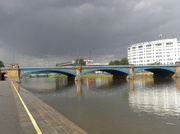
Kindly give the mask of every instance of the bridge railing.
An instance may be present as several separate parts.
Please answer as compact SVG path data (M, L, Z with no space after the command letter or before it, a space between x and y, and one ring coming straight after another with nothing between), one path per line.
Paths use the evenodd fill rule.
M49 67L51 66L42 67L44 66L38 67L37 66L31 67L22 66L18 69L22 70L26 70L39 69L73 69L76 67L74 66L63 66L61 67L53 66Z

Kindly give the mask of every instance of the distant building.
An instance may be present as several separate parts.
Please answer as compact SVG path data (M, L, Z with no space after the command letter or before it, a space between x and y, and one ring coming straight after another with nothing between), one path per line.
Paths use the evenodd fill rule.
M93 66L97 65L95 66L102 65L108 65L108 63L94 63L93 60L89 60L88 58L84 58L84 62L85 61L87 66L90 65L95 65Z
M175 38L173 39L165 39L153 41L134 44L127 48L128 58L128 60L130 64L138 65L142 65L159 64L175 64L176 61L180 61L180 41L179 41Z
M93 60L89 60L88 58L84 58L84 60L86 63L86 65L93 65Z
M73 62L66 62L62 63L57 63L56 66L72 66L73 64Z

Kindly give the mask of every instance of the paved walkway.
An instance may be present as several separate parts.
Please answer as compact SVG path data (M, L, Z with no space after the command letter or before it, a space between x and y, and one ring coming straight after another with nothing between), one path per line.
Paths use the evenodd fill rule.
M48 134L87 134L86 132L69 120L51 107L33 95L25 89L21 87L16 83L12 83L8 81L0 81L0 133L5 134L37 134L35 133L41 134L39 133ZM17 94L15 90L19 90L17 91L20 92L20 97L19 99L18 93ZM36 130L39 128L40 132ZM21 103L24 102L25 106ZM22 98L21 102L20 98ZM27 109L24 108L27 107ZM29 113L27 111L28 109Z
M23 130L21 126L20 122L16 105L16 101L18 102L17 98L14 98L14 94L12 89L11 84L9 81L0 81L0 133L5 134L23 134ZM35 131L32 125L29 125L29 130L26 131L33 130L30 132L35 133ZM29 123L31 123L30 121L29 119ZM26 117L28 117L27 114Z

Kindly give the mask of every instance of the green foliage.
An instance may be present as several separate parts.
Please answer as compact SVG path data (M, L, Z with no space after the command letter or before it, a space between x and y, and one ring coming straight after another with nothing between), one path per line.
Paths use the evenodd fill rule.
M120 65L120 61L118 60L114 60L114 65Z
M83 58L79 58L81 59L76 59L74 65L76 66L77 65L81 65L82 66L86 65L86 63Z
M127 58L125 57L123 57L120 61L120 65L128 65L129 63Z
M109 65L128 65L129 63L127 58L125 57L124 57L120 60L116 60L112 61L112 59L109 63Z
M111 60L109 63L109 65L114 65L114 61Z
M4 63L0 60L0 67L4 67Z

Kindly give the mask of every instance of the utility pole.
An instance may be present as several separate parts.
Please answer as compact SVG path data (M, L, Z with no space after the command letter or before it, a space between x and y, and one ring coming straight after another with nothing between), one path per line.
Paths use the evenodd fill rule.
M79 52L77 47L77 53L78 65L79 63Z
M15 51L13 51L13 58L12 56L13 60L13 64L15 64L16 61L15 60L16 56L15 58Z
M89 60L91 60L91 48L89 51Z

